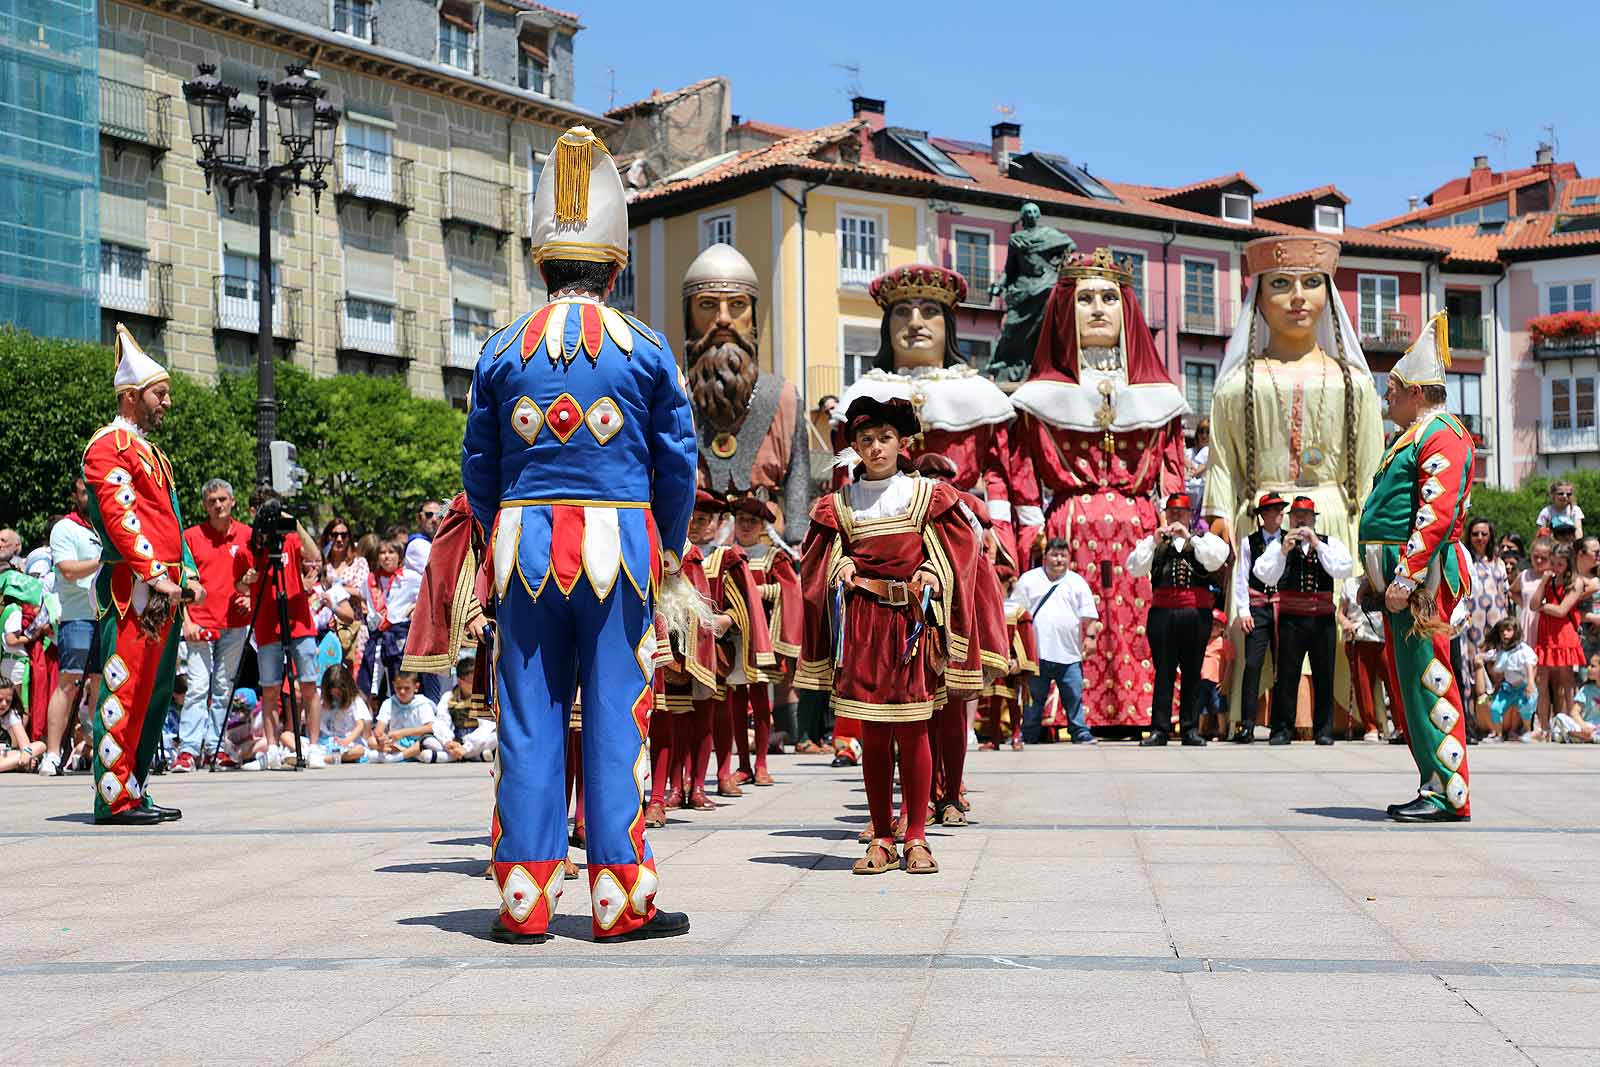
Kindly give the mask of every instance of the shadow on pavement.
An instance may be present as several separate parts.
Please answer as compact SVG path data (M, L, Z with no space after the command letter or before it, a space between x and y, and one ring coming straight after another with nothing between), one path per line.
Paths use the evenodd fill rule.
M59 823L93 824L93 814L86 812L75 812L71 813L46 817L46 822Z
M491 941L488 931L498 911L493 908L468 909L431 915L398 919L396 924L410 926L430 926L447 932L465 934L486 942Z
M429 842L433 845L444 846L457 846L461 847L478 846L488 847L490 843L489 836L466 837Z
M750 857L749 863L784 865L806 870L834 871L849 870L854 862L854 857L848 857L808 853L797 853L783 855Z
M807 828L809 829L780 830L771 832L769 836L781 838L812 838L826 840L846 840L855 838L858 831L843 829L819 828Z
M1350 821L1377 822L1388 822L1387 816L1382 812L1375 809L1360 807L1330 806L1328 807L1293 808L1294 813Z
M470 859L427 861L391 865L375 869L375 873L399 873L422 874L451 873L464 875L482 879L487 866L487 860L483 858Z

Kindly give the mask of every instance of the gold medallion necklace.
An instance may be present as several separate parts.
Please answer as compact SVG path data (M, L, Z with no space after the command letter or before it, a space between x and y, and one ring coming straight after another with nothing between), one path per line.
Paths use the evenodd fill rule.
M1292 402L1286 407L1279 382L1273 369L1273 359L1263 354L1262 360L1273 389L1277 407L1284 412L1286 423L1290 426L1292 435L1294 424ZM1314 425L1320 428L1324 425L1328 395L1327 381L1328 373L1328 357L1323 353L1317 410ZM1327 458L1324 450L1319 444L1306 444L1299 450L1298 459L1302 468L1320 467Z

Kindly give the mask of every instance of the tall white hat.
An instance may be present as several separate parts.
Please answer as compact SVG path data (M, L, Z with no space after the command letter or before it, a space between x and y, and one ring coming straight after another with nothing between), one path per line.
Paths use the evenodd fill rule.
M122 323L116 323L115 354L115 370L114 381L117 394L129 391L140 391L161 381L169 379L169 371L145 353Z
M688 297L703 291L740 291L756 299L760 296L759 283L754 267L738 250L729 244L718 242L705 249L690 265L683 282L683 296Z
M553 159L543 167L533 201L531 243L536 264L551 258L614 263L621 269L627 262L628 219L623 184L612 157L600 138L585 126L572 126L557 141Z
M1448 320L1446 311L1440 311L1433 316L1420 334L1390 372L1391 376L1407 386L1430 385L1442 385L1446 384L1445 371L1452 363L1448 339Z

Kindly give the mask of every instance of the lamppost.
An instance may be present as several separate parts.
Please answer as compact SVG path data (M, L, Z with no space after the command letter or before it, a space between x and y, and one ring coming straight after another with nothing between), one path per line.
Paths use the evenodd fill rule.
M258 371L256 472L258 484L271 485L271 444L277 433L277 402L274 383L272 241L273 193L287 194L303 187L312 190L314 211L327 184L322 175L332 161L340 110L322 101L327 91L313 84L318 75L301 64L287 65L288 77L274 85L263 79L257 81L258 100L256 110L234 104L240 89L220 82L213 64L199 64L197 77L182 86L190 117L192 140L199 152L199 165L205 174L208 194L216 184L226 191L230 213L238 187L248 185L255 190L259 241L257 269L258 299L257 365ZM266 113L269 95L277 110L280 139L289 157L282 163L272 164ZM256 163L248 162L252 125L257 131Z

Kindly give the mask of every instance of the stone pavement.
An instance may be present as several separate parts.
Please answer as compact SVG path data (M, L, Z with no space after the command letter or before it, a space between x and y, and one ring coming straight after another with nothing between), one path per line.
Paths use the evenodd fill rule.
M0 1061L27 1063L441 1063L494 1056L497 1063L784 1062L819 1064L1093 1063L1588 1064L1600 1063L1600 747L1503 745L1473 748L1474 823L1447 828L1397 827L1380 818L1382 805L1407 798L1414 772L1400 747L1362 745L1143 750L1108 744L971 755L968 774L976 824L932 836L942 875L851 877L865 806L858 775L803 756L773 759L779 784L653 832L667 907L690 911L694 929L681 939L611 947L590 942L584 882L571 882L550 944L510 949L484 939L496 902L484 869L490 783L484 765L352 767L317 772L168 776L152 792L187 817L162 829L98 829L87 823L88 778L0 777L0 997L8 1021Z

